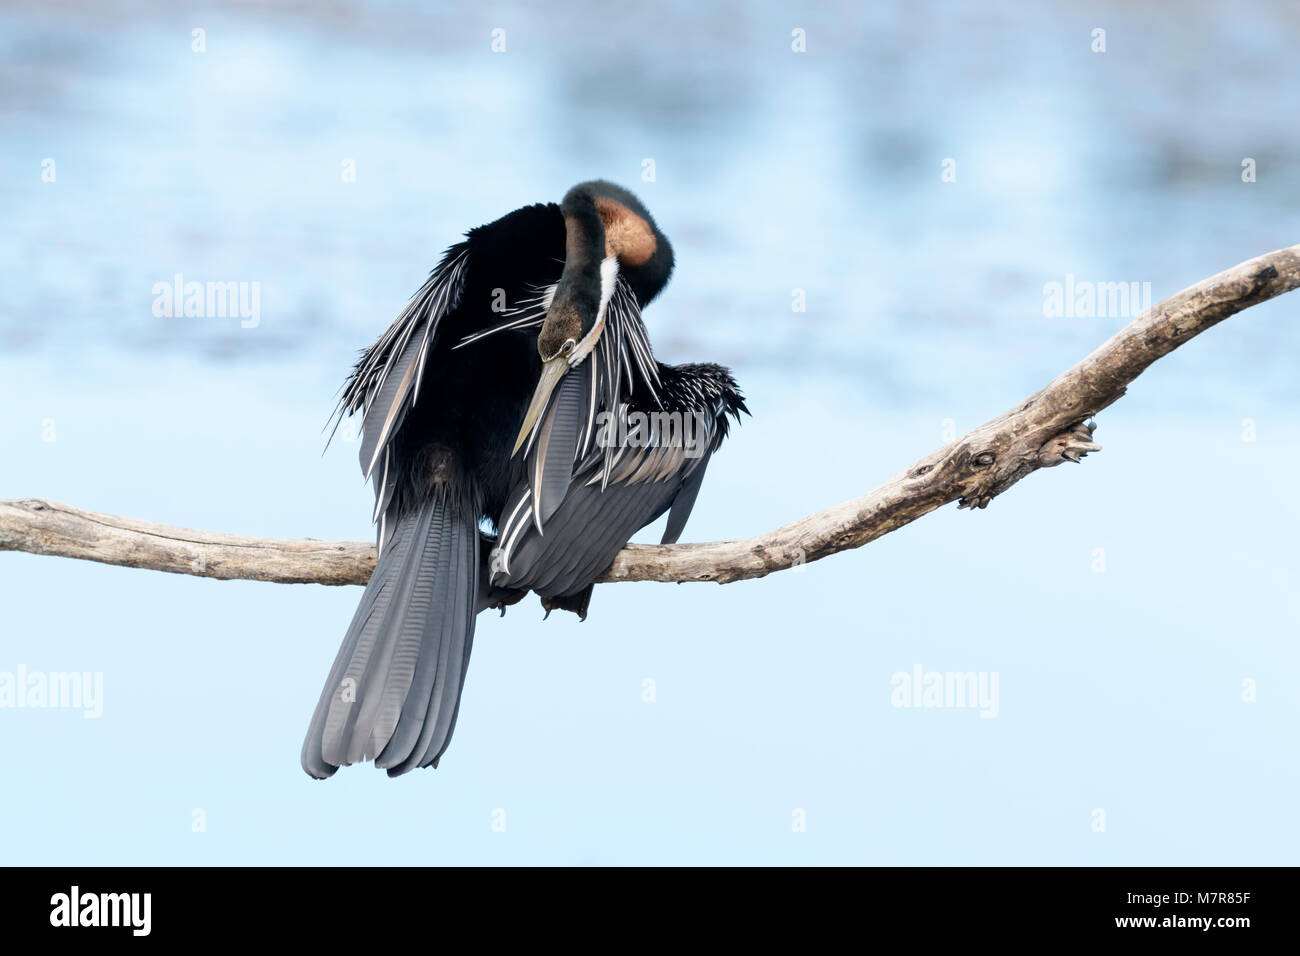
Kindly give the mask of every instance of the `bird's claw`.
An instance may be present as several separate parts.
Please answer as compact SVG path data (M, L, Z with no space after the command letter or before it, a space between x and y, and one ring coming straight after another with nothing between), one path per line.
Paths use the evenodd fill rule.
M552 611L557 610L568 611L578 616L580 622L585 621L587 614L587 605L585 600L577 599L573 596L564 597L560 596L545 597L539 595L541 603L546 612L543 619L548 619Z
M519 591L505 592L498 600L489 605L489 607L500 611L500 616L504 618L507 607L518 603L529 593L525 590Z

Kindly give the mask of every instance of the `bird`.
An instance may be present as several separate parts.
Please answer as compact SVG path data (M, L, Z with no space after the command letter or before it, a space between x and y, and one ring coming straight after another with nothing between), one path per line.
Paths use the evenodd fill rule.
M479 612L511 606L533 591L548 614L559 608L587 618L594 583L635 533L668 512L663 543L677 542L694 505L709 461L747 407L730 369L714 363L664 364L655 358L641 313L667 285L675 264L673 248L645 206L630 191L602 179L568 189L561 201L529 204L468 232L450 247L388 329L362 354L345 381L332 423L360 414L360 469L374 487L377 562L327 677L301 749L301 766L312 778L327 779L341 766L370 761L392 776L439 764L455 729Z

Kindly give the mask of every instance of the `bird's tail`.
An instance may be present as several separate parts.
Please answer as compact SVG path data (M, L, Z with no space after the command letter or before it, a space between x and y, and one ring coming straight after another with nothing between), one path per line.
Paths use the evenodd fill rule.
M436 495L398 520L368 584L329 675L303 745L301 765L313 778L327 778L340 766L371 759L391 776L438 763L452 736L472 644L479 578L479 537L472 507L447 491Z

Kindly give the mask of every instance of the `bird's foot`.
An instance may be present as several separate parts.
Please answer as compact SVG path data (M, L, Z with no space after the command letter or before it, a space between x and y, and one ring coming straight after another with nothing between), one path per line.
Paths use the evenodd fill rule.
M502 590L496 600L489 604L490 608L500 611L500 615L504 616L507 607L518 603L524 599L528 592L527 590L511 591Z
M542 606L546 611L545 620L553 610L563 610L571 612L577 615L581 621L585 621L592 592L592 585L582 591L575 594L559 596L541 597Z

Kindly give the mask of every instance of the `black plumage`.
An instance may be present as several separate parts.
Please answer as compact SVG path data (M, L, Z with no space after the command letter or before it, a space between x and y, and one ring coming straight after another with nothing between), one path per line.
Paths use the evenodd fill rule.
M491 554L494 571L490 582L499 587L534 590L544 598L569 597L586 593L634 533L672 509L661 543L676 543L692 508L709 460L728 433L729 419L747 410L731 375L721 366L706 364L672 366L659 364L659 389L634 391L609 419L618 441L596 441L576 462L562 502L540 530L530 514L531 485L519 485L503 509L497 545ZM666 427L693 430L692 444L664 432Z
M527 206L472 231L449 251L387 332L360 358L345 386L337 415L363 413L360 461L375 487L379 560L328 677L302 749L302 766L313 777L329 777L339 766L370 759L393 775L438 763L454 731L478 611L537 591L548 608L562 607L586 616L593 583L635 531L670 511L665 540L676 540L694 503L707 464L745 405L729 371L713 364L668 366L654 360L640 311L665 286L673 265L672 247L635 196L611 184L596 181L573 188L561 203Z

